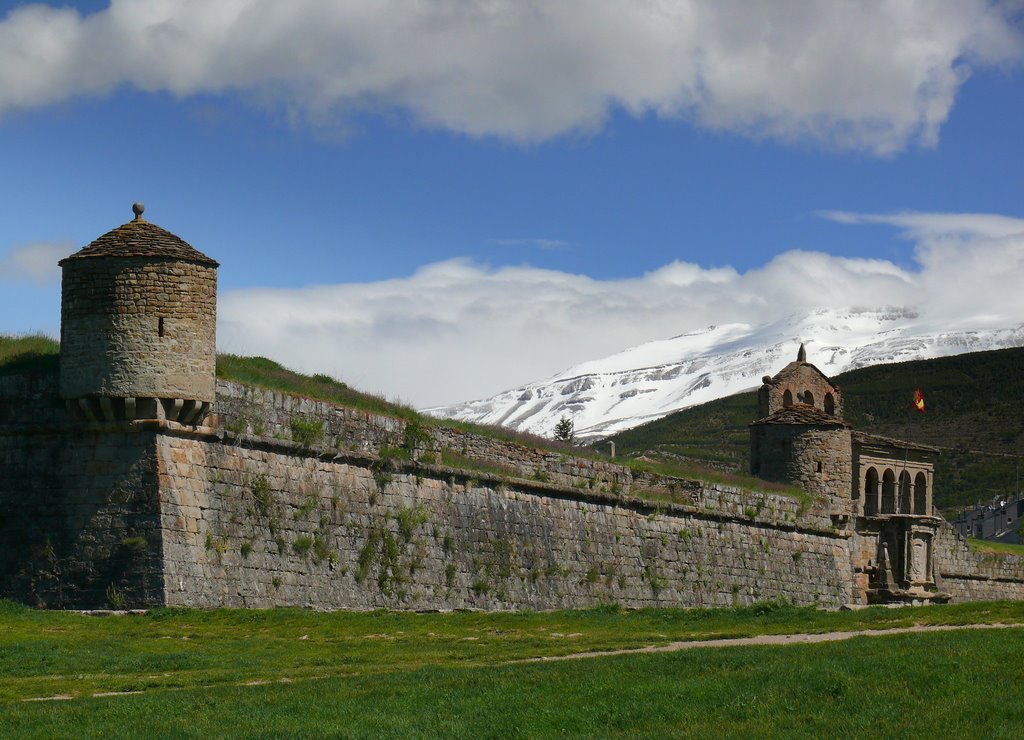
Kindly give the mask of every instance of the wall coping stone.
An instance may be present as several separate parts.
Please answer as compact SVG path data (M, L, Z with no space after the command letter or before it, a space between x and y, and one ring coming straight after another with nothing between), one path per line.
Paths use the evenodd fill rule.
M979 573L953 572L940 572L939 575L944 578L953 578L963 580L990 582L1024 583L1024 577L1001 576Z

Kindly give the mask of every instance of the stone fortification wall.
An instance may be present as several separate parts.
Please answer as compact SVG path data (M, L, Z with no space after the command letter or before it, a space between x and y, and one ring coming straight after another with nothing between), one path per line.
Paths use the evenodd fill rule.
M594 493L657 495L669 499L694 497L692 489L699 484L632 470L628 467L606 460L573 456L571 450L562 453L445 427L416 427L412 430L403 419L342 407L302 397L218 380L216 409L218 425L230 433L291 441L293 434L292 425L295 420L321 422L323 432L319 443L342 452L362 452L377 456L383 450L404 448L413 460L440 464L448 451L472 465L478 464L481 472L527 479ZM769 521L794 522L799 519L808 526L831 526L826 507L807 509L788 497L747 493L722 496L704 491L704 506L717 506L722 513L742 514L756 508L758 516Z
M153 431L125 425L117 429L69 430L61 426L36 425L32 427L0 425L0 597L16 598L36 606L89 608L163 603L163 591L158 498Z
M55 425L64 423L67 419L64 402L60 399L58 391L59 381L58 373L55 371L47 373L20 374L0 376L0 425Z
M322 435L318 443L345 451L367 452L377 454L383 446L400 447L405 441L405 422L398 418L334 405L330 403L224 380L218 378L214 423L235 434L286 440L291 440L293 433L292 422L314 420L322 423Z
M428 430L432 444L436 450L451 450L462 456L494 467L520 477L537 479L559 485L609 492L628 492L633 489L635 475L630 468L606 460L574 456L571 448L562 453L445 427L435 427Z
M181 398L209 402L214 401L215 357L216 269L212 266L149 257L117 258L110 257L67 260L63 265L61 329L61 391L64 398L103 397Z
M937 585L940 590L952 595L954 601L1011 599L1018 600L1024 599L1024 557L1000 554L986 554L974 552L952 526L944 521L933 543L933 554Z
M493 609L577 607L612 601L628 605L722 606L773 598L835 606L850 600L847 537L835 530L766 519L796 503L765 494L761 510L751 505L750 493L717 486L695 487L690 505L660 505L612 495L407 461L384 461L362 453L301 449L285 441L163 433L158 438L167 604L262 606L296 604L324 608L478 608Z
M834 606L852 601L860 591L851 568L858 539L830 516L830 504L805 510L798 501L779 495L634 472L609 461L577 459L459 431L430 428L426 438L410 434L401 420L221 382L219 411L227 425L243 410L262 409L262 436L247 434L156 421L84 425L68 420L56 394L56 373L0 377L0 594L39 605L85 607L155 605L306 605L320 608L495 609L572 607L612 601L628 605L718 606L775 598ZM933 544L939 587L957 599L1024 598L1024 565L1020 558L976 556L947 525ZM320 445L301 446L288 440L293 419L323 419L324 435ZM491 465L499 473L436 464L443 448ZM407 460L387 453L410 443L415 445ZM660 496L676 503L640 500L632 494Z

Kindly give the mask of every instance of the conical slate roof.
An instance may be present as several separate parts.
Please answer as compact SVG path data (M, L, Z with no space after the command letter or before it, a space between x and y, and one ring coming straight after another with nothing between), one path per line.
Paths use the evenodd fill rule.
M198 251L179 237L143 219L141 215L144 209L141 204L134 204L133 209L136 215L135 219L104 234L74 254L60 261L60 266L71 260L106 257L146 257L171 259L196 263L218 268L219 263Z

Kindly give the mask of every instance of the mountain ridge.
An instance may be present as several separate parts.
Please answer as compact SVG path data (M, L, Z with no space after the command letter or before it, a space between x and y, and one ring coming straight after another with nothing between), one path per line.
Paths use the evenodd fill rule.
M800 343L807 343L811 361L829 375L884 363L944 356L1024 345L1024 323L1000 328L942 327L921 320L915 309L900 306L858 307L843 310L819 309L759 325L737 323L721 324L632 347L601 359L584 361L543 380L511 388L489 398L423 410L428 414L481 423L501 425L549 437L562 415L573 419L578 439L588 442L657 419L674 412L759 386L764 375L772 375L793 358Z

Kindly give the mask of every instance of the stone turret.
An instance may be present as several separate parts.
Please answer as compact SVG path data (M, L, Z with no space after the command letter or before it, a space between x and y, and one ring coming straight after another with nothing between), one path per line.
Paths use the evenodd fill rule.
M758 393L759 419L750 426L750 461L752 474L767 480L796 484L810 493L827 498L832 519L837 523L846 521L850 513L852 469L851 429L842 419L842 398L838 388L821 371L808 361L805 348L801 343L797 358L773 377L766 376Z
M201 253L177 236L143 219L143 204L134 204L135 219L101 236L76 253L60 261L62 276L60 389L70 411L85 420L166 419L186 424L201 423L215 398L215 347L217 262Z

